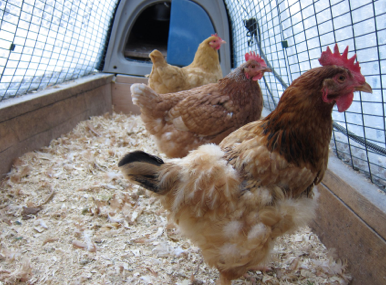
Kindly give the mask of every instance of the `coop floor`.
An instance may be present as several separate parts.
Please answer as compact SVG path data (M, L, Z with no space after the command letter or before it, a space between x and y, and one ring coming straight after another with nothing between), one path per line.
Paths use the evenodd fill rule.
M117 168L118 160L129 151L139 149L164 157L157 150L154 142L145 130L139 117L114 114L91 118L78 124L73 131L51 142L50 146L24 155L18 159L8 176L1 183L0 204L0 284L187 284L213 284L218 276L217 271L206 266L198 248L179 235L174 226L167 223L166 213L154 197L144 190L127 182ZM350 278L345 264L335 258L332 250L327 250L307 227L294 234L280 239L274 249L271 262L266 265L273 270L267 273L249 272L249 278L236 279L233 284L328 284L347 284Z

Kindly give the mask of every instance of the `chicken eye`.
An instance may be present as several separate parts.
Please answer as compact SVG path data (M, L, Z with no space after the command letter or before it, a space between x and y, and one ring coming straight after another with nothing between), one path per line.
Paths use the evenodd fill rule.
M255 67L255 65L252 65L251 68L254 69Z
M345 80L346 79L345 76L341 75L338 77L338 82L343 83Z

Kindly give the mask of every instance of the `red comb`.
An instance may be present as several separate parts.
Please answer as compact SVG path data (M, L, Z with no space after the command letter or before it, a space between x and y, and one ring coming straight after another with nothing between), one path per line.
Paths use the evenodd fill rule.
M221 40L222 40L217 34L217 33L210 35L218 38Z
M248 51L245 55L245 61L247 61L251 59L252 59L260 63L261 65L266 67L267 66L264 60L257 54L253 51L249 52L248 54Z
M360 82L364 82L365 80L364 76L361 74L360 69L359 62L354 63L354 62L356 58L356 54L352 57L349 59L347 58L348 52L348 45L345 49L342 55L340 55L339 49L337 44L335 44L334 48L334 52L333 54L328 46L326 50L327 51L322 52L321 56L319 59L320 64L323 66L337 65L349 69L354 76L356 80Z

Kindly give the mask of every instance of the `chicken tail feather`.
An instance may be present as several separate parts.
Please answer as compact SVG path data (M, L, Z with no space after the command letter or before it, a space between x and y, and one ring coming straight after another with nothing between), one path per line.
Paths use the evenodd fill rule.
M160 96L154 91L150 88L144 84L135 83L130 88L133 103L141 108L141 109L150 110L154 109L155 107L161 100Z
M119 161L118 166L122 172L128 180L149 190L156 193L164 192L160 188L160 184L158 179L160 168L160 166L164 164L163 160L157 156L151 155L142 151L135 151L127 154Z
M149 55L150 58L153 64L158 65L167 64L165 59L164 58L163 54L159 51L155 49Z

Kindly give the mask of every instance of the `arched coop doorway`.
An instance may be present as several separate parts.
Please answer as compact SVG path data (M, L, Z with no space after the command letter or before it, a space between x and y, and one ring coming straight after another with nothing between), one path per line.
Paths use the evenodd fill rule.
M120 1L114 21L109 42L107 49L103 71L114 73L136 75L145 75L151 72L151 63L148 56L155 48L161 51L170 65L186 66L192 62L198 45L206 38L215 33L224 39L228 44L219 50L220 62L224 74L229 73L231 67L230 38L228 18L223 1L183 0L164 1L150 0L144 1L136 0L132 1Z

